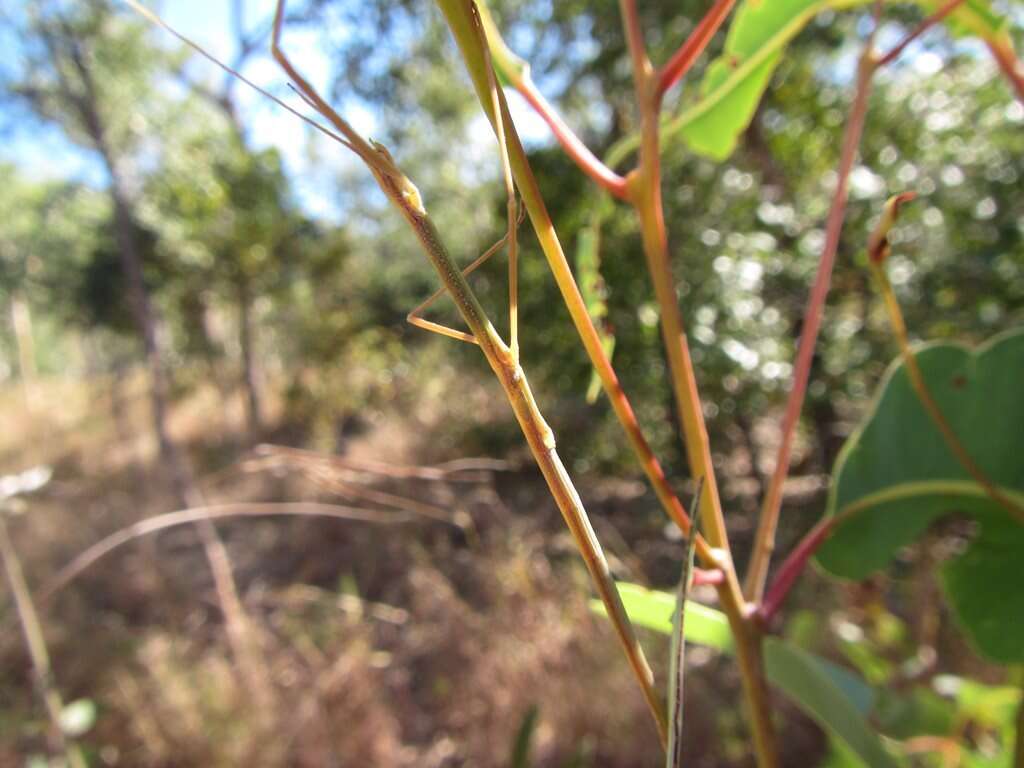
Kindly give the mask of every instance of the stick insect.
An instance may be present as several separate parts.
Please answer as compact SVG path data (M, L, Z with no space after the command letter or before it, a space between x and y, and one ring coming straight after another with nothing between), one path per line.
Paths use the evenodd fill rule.
M585 562L595 588L603 602L653 718L663 745L667 744L667 716L655 690L653 676L624 607L600 545L581 500L557 452L554 435L540 411L519 360L517 263L518 257L517 225L520 219L504 127L499 116L497 135L507 199L508 225L505 236L465 269L460 269L449 254L412 181L400 169L388 150L380 143L362 138L315 90L290 61L280 45L286 0L278 0L273 27L271 53L302 100L329 123L329 128L303 114L240 75L175 30L135 0L125 2L227 72L235 76L359 156L386 195L406 219L445 286L409 313L409 321L422 328L479 346L504 391L537 464ZM465 278L507 244L509 252L509 295L510 335L508 344L498 334ZM470 332L460 331L422 318L419 314L445 292L452 298ZM491 65L485 35L475 4L467 0L467 8L486 57L491 100L496 114L501 115L497 80Z

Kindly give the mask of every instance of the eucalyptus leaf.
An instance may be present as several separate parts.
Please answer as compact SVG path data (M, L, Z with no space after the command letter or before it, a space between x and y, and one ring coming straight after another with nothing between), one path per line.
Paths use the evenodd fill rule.
M869 416L842 449L833 474L833 484L826 513L843 519L819 551L818 560L830 573L850 579L861 579L886 566L902 547L913 542L937 519L955 511L971 518L976 529L962 554L941 566L942 585L956 615L980 652L999 662L1024 661L1024 590L1007 588L1020 582L1020 557L1024 549L1024 524L985 492L953 455L912 388L902 361L888 370ZM949 343L921 346L916 356L930 392L969 456L1010 500L1024 504L1024 397L1020 396L1024 372L1024 330L1016 330L997 337L976 351Z
M676 605L676 595L646 588L632 583L618 583L618 590L632 623L670 636L673 629L673 616ZM721 651L732 651L733 640L726 616L721 612L689 600L685 608L685 636L687 641L711 647ZM592 600L590 604L593 611L604 614L603 604L598 600Z
M898 765L866 721L875 699L874 690L853 673L778 638L770 637L764 640L765 673L768 680L791 699L804 713L847 747L845 751L872 768L894 768ZM618 587L631 621L667 635L672 635L676 595L621 582ZM727 617L719 611L691 602L686 603L685 636L688 641L710 646L731 653L733 645ZM591 601L594 612L604 612L600 601Z
M767 678L784 692L811 718L830 734L838 738L870 768L894 768L899 764L886 750L881 740L868 724L864 704L869 703L873 697L871 690L851 674L783 640L770 637L764 641L764 655Z
M664 130L666 136L681 134L690 148L713 159L723 160L732 153L740 136L749 123L786 46L819 14L827 10L838 11L867 4L868 0L747 0L738 6L721 56L708 66L701 85L701 97L698 102L670 121ZM976 35L986 40L1006 44L1006 24L984 0L967 0L948 16L947 22L955 33ZM935 12L942 4L936 0L916 0L925 12Z

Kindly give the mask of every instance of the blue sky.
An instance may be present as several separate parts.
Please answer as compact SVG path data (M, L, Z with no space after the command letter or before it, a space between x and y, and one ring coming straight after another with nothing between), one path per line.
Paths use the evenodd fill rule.
M336 220L342 213L337 202L338 176L356 167L356 161L328 140L302 128L296 118L249 89L239 85L237 92L243 121L256 148L276 147L282 154L300 204L312 216ZM105 184L104 172L91 153L77 148L66 140L59 129L33 122L14 131L0 149L0 159L14 162L35 178L71 178L99 186ZM230 28L231 0L151 0L147 4L162 14L171 25L223 60L232 60L234 43ZM285 31L284 45L295 63L321 92L328 92L331 66L316 29L295 26ZM515 92L508 94L517 128L528 145L551 141L546 126ZM250 58L243 71L247 77L280 95L285 79L266 51ZM480 158L482 168L494 155L494 139L482 116L470 128L469 157ZM377 126L373 111L354 98L337 105L355 127L365 134L373 135ZM909 49L903 63L921 74L931 74L940 64L934 55L925 51L927 43L922 41ZM246 21L249 28L271 17L276 0L244 0ZM849 77L854 69L855 52L852 47L846 62L841 55L832 72L838 83ZM159 45L176 46L177 42L168 33L154 27L153 40ZM210 65L197 59L194 72L207 72L219 84L221 75ZM1024 17L1023 6L1010 5L1008 9L1015 17ZM497 160L483 168L485 174L496 172ZM344 30L332 30L334 41L343 38ZM4 41L8 50L16 50L17 41ZM134 13L125 3L124 13Z
M300 204L312 216L333 219L340 214L336 200L337 176L356 166L356 161L326 139L303 129L295 117L241 84L236 91L242 118L255 148L276 147L282 154ZM105 174L93 154L68 142L59 129L33 122L14 130L0 150L0 159L13 162L35 178L76 179L97 186L105 185ZM235 54L230 15L230 0L168 0L145 3L162 15L169 24L223 61L230 61ZM326 94L332 69L316 30L302 27L286 28L283 43L291 58L313 85ZM280 95L285 78L266 50L250 58L242 72L248 78ZM517 126L529 144L550 140L545 126L515 93L509 96ZM373 135L377 126L373 111L353 98L338 106L349 121L364 134ZM245 21L249 28L271 18L276 0L245 0ZM481 144L481 154L493 144L494 138L482 117L471 129L472 142ZM197 57L192 71L220 82L221 73ZM166 32L154 27L153 39L158 45L177 46L177 42ZM126 15L134 12L124 4Z

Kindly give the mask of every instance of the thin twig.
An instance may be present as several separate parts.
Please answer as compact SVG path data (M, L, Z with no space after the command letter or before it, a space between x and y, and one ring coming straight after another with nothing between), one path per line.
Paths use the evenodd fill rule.
M687 39L659 72L658 93L663 95L683 78L709 44L735 4L735 0L716 0Z
M826 235L815 279L802 320L802 328L790 391L780 429L781 437L773 473L764 499L745 582L746 598L758 603L763 595L770 561L775 547L776 530L782 502L783 487L789 472L792 445L805 398L810 371L843 225L848 194L849 177L854 164L865 122L874 71L874 40L878 29L877 12L876 23L866 43L859 61L854 98L844 135L835 189L826 225Z
M899 57L911 43L932 27L941 22L966 0L947 0L947 2L936 11L925 18L909 33L886 53L878 58L875 64L876 69L884 67Z
M881 261L871 258L869 262L874 279L884 303L892 332L900 351L908 378L915 393L922 406L939 431L943 440L957 461L992 500L1002 507L1019 522L1024 523L1024 508L1005 494L976 462L967 450L946 418L928 386L909 341L906 325L896 296Z
M246 502L191 508L154 516L118 530L83 551L51 577L40 592L40 602L47 603L61 590L99 560L132 540L170 528L205 520L237 518L281 516L307 516L390 525L409 522L412 518L408 514L373 510L339 505L308 502Z
M778 611L805 568L811 556L831 534L837 523L837 517L828 517L819 521L788 555L779 567L775 578L758 608L758 615L765 625L769 624Z
M504 42L485 3L478 1L478 8L495 68L524 98L546 123L565 152L587 176L620 200L626 198L626 180L607 166L591 152L536 86L531 77L529 65L513 53Z
M61 723L61 715L64 708L62 699L53 676L49 653L41 623L21 567L21 562L9 537L5 519L5 510L0 507L0 555L15 602L15 606L35 675L39 694L42 700L50 722L51 739L64 754L71 768L87 768L87 764L78 745L64 733Z
M462 483L476 483L489 481L491 473L510 469L507 462L488 458L463 458L431 466L407 465L343 456L329 455L288 446L261 444L254 449L254 454L261 458L324 464L350 471L370 473L389 477Z

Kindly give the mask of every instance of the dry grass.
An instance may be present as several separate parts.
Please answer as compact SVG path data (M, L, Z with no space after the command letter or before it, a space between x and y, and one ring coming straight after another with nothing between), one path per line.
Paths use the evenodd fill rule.
M461 528L421 517L395 531L368 524L306 519L244 521L220 524L270 678L271 701L259 707L236 671L200 547L187 527L128 545L96 564L46 607L44 619L58 683L68 700L86 696L100 705L98 724L83 738L95 765L161 766L506 765L520 721L533 705L542 713L534 744L538 765L560 765L580 752L594 765L651 765L659 751L644 708L607 628L587 611L585 577L557 532L559 520L536 477L506 477L517 503L537 511L529 517L510 513L493 482L452 485L443 481L364 476L378 493L403 495L472 522ZM52 484L28 498L10 527L35 589L75 554L113 530L172 508L144 440L128 446L118 443L118 426L98 395L110 382L79 390L62 381L46 392L65 407L14 416L18 424L0 446L7 472L41 461L57 467ZM216 401L201 391L176 409L174 431L189 442L192 458L210 467L203 485L209 501L335 499L330 491L294 470L252 473L240 469L236 435L215 426L226 424ZM17 633L0 636L0 675L9 694L0 706L0 765L16 764L47 749ZM351 454L368 458L408 457L409 447L393 440L402 430L390 424L359 439ZM145 404L137 393L127 398L127 423L144 435ZM32 434L49 434L29 452L16 450ZM2 626L10 630L14 618L5 607ZM395 456L380 455L386 443Z

